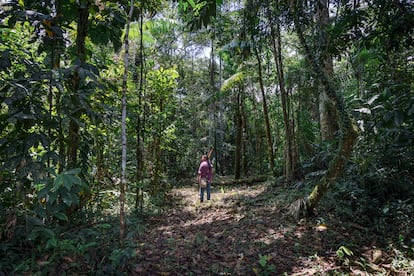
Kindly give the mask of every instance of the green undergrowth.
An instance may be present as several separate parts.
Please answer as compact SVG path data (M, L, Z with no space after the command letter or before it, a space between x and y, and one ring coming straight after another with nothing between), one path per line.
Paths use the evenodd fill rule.
M278 210L283 209L285 223L296 224L298 229L304 228L315 232L317 237L323 241L318 250L314 250L312 255L307 256L308 261L304 267L313 273L327 274L326 270L321 270L320 265L321 259L332 263L332 269L327 273L331 275L350 275L354 274L369 275L412 275L414 271L414 238L412 234L414 227L414 193L398 194L390 194L380 198L368 187L362 184L363 179L353 176L346 175L331 188L311 217L295 222L287 213L289 204L298 198L306 196L310 193L318 179L313 176L291 184L289 187L285 187L282 178L266 182L264 191L255 197L247 197L236 195L233 199L238 206L243 206L248 210L257 207ZM298 247L314 247L313 241L309 241L309 244L297 244ZM266 263L264 256L261 260L262 265Z
M100 195L99 204L90 204L70 215L71 219L67 221L55 219L47 221L37 218L34 213L26 213L10 210L4 210L7 214L2 220L2 226L0 250L0 275L58 275L63 273L78 274L113 274L126 268L135 255L135 250L137 246L133 241L136 237L145 231L144 218L160 211L154 208L149 212L138 215L133 212L133 195L127 195L127 216L126 223L127 231L124 241L124 247L120 247L119 226L119 200L115 193L108 190Z
M324 274L328 270L320 268L322 260L331 268L329 275L342 275L361 273L371 275L408 275L412 272L414 253L414 240L412 235L414 211L414 202L410 194L402 198L391 196L386 200L379 200L352 178L344 178L333 186L312 217L296 222L287 212L290 203L299 197L307 196L318 179L308 177L285 188L282 179L273 179L263 182L240 186L215 186L213 199L209 204L189 203L175 195L173 189L169 202L162 207L146 206L143 213L136 214L133 207L134 199L132 194L127 195L127 230L124 247L120 246L119 234L118 201L116 194L110 192L102 193L101 206L89 207L76 213L71 221L46 224L32 219L29 214L11 214L2 221L2 242L0 246L0 275L14 274L18 275L84 274L104 275L121 274L127 275L133 272L137 265L136 261L141 255L146 253L141 250L143 246L139 241L151 225L151 219L161 220L168 215L179 216L186 206L189 215L214 213L220 210L228 210L229 214L237 214L240 221L234 224L248 223L249 227L263 227L267 224L261 214L274 212L280 222L281 229L288 227L293 229L291 233L299 232L310 237L298 241L294 234L284 233L285 237L291 240L291 251L296 254L289 257L296 260L302 272L307 270L318 274ZM255 266L250 270L259 275L272 275L278 268L271 252L263 251L257 258ZM191 198L196 198L197 191L193 184L190 186L181 186L176 189L188 189ZM204 237L195 236L195 242ZM170 243L178 241L171 238ZM254 223L260 217L260 223Z
M134 256L136 246L132 241L136 236L143 232L144 228L142 220L134 215L129 215L127 221L128 231L124 248L120 248L119 237L119 222L116 217L96 217L87 223L78 222L78 224L72 224L36 227L26 236L24 226L17 227L13 237L9 240L2 242L0 249L2 257L0 261L0 274L24 274L55 275L69 271L73 273L111 274L117 271L122 271ZM23 221L18 224L24 225Z
M337 268L332 270L329 275L412 275L414 271L414 238L412 234L414 227L414 193L390 193L386 191L372 191L385 186L365 186L362 182L368 179L348 174L331 187L331 188L311 217L305 219L305 224L315 228L324 241L323 248L317 255L318 259L322 256L330 256L335 262ZM279 198L287 198L291 202L292 197L297 198L309 194L317 180L313 179L312 181L303 181L292 185L292 189ZM318 262L314 262L315 269ZM379 193L384 196L379 197Z

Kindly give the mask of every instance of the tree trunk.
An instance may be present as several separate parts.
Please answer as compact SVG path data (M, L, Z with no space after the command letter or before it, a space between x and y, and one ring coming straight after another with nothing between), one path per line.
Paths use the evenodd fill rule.
M271 26L271 30L273 51L277 72L281 97L282 108L286 139L285 148L285 172L286 184L289 184L293 179L296 172L296 160L294 160L293 147L293 138L291 126L289 117L288 108L288 94L285 87L285 81L284 76L282 56L281 49L281 43L280 26L279 22L278 22Z
M58 87L55 99L55 104L58 123L57 133L58 147L58 172L62 173L66 165L65 162L65 152L66 148L65 141L62 116L59 114L62 114L61 109L61 94L62 90ZM57 70L60 68L61 54L61 49L63 49L64 41L64 36L57 36L55 33L54 37L54 41L55 45L53 54L52 63L53 69ZM61 27L60 20L61 16L62 4L62 0L55 0L55 20L59 29Z
M54 96L54 90L56 90L56 77L55 70L59 70L60 66L61 54L60 50L63 44L63 37L55 32L48 32L51 42L52 49L51 50L51 72L50 79L48 100L49 106L49 120L52 121L53 119L53 112L60 114L58 111L60 102L60 94L59 89L57 89L58 93ZM55 27L60 28L60 19L61 8L60 1L55 0L55 9L53 13L53 18L50 23L50 27ZM52 137L52 129L53 128L49 127L48 132L49 139L53 139L56 137ZM58 151L61 152L60 145L64 144L64 139L58 139L60 143L59 144ZM48 151L51 152L55 150L50 144L47 148ZM51 164L51 160L49 156L48 158L47 165L50 169ZM58 162L58 167L61 168L62 166L61 162ZM58 134L62 131L59 129Z
M79 4L79 8L76 43L77 55L80 63L76 70L74 71L70 81L70 86L71 92L75 95L78 91L80 83L79 72L79 68L82 67L86 60L86 51L85 42L87 35L87 31L89 12L90 5L89 1L81 1ZM82 112L77 110L72 113L70 119L69 126L67 157L68 157L67 164L67 168L70 169L74 168L78 166L77 162L79 143L79 130L80 128L78 122L81 116Z
M273 144L271 135L270 122L268 112L267 102L264 88L263 79L262 68L261 59L259 55L258 51L256 47L254 47L254 50L258 64L258 77L262 98L263 116L265 120L266 137L268 148L267 146L268 159L271 170L273 176L276 176L274 157Z
M333 65L332 56L328 52L328 48L329 42L327 30L329 18L328 0L318 0L316 3L316 11L317 15L319 39L319 50L320 60L319 64L324 64L323 69L326 75L329 79L333 79ZM322 141L331 141L334 137L338 129L337 118L336 113L337 115L336 107L334 103L329 97L327 93L326 88L322 83L319 87L319 105L320 125Z
M121 247L124 247L124 238L126 229L124 208L125 204L125 188L127 180L126 179L127 146L126 123L126 109L127 101L126 97L127 93L127 85L129 65L129 34L130 24L133 12L134 6L134 0L130 0L130 8L125 34L125 39L124 44L125 44L124 67L124 73L122 87L122 92L121 107L122 111L121 126L121 139L122 149L121 172L121 180L119 185L120 191L120 243Z
M338 151L335 157L330 164L327 173L322 179L314 188L310 195L306 198L300 199L292 203L290 211L294 217L298 218L309 215L318 204L321 199L329 189L331 185L343 172L347 161L353 150L354 144L357 138L357 132L356 128L352 123L351 119L348 114L344 103L342 99L340 99L334 88L332 81L326 74L316 61L305 40L299 20L297 3L296 0L291 0L290 3L296 31L301 45L304 50L307 60L311 66L316 76L324 86L328 96L333 101L337 108L339 115L339 122L340 132L344 134L341 138Z
M217 100L219 101L215 101L216 106L215 115L215 121L214 130L215 128L214 149L215 149L214 156L215 156L214 161L215 172L220 174L221 175L225 174L224 173L223 168L221 160L222 160L222 150L221 145L222 147L223 136L220 130L221 128L222 123L223 119L222 118L222 114L223 104L221 100ZM222 58L219 54L218 56L219 62L218 66L219 76L218 87L222 87L221 86L223 82L223 65ZM218 31L218 39L220 42L220 34Z
M138 108L139 108L136 121L136 184L136 188L135 209L140 210L141 214L143 210L143 190L142 183L144 176L143 148L142 146L144 139L144 124L143 126L144 121L142 118L144 112L143 111L144 108L142 104L142 100L144 87L144 56L143 33L143 19L144 19L142 6L140 12L140 42L139 49L136 56L135 61L136 68L139 68L139 83Z
M248 159L248 142L247 123L247 119L244 106L244 102L242 98L240 106L242 126L242 164L243 174L246 178L249 174Z
M235 127L236 133L235 142L236 146L235 151L235 156L234 175L235 179L240 179L241 175L241 156L242 150L241 152L242 144L242 128L241 107L241 89L239 86L239 90L236 97L235 116Z

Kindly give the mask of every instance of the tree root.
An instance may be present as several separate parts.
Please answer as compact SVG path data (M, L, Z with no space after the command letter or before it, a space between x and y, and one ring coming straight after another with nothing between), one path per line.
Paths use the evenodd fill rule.
M298 220L305 217L309 216L312 212L311 207L310 209L309 199L306 197L302 198L301 198L291 203L289 207L288 213L292 216L293 216L295 220Z

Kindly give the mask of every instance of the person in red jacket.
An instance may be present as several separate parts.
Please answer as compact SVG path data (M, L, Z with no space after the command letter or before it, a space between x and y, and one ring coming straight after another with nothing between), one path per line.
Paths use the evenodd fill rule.
M201 160L201 162L198 171L198 175L197 180L199 184L200 190L200 202L204 202L204 193L206 190L207 196L207 200L210 200L211 192L211 183L213 179L213 168L211 164L208 159L207 155L202 155Z

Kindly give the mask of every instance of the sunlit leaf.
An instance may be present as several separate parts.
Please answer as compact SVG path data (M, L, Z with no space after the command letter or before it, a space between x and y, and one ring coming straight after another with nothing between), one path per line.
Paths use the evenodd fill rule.
M368 108L358 108L360 109L355 109L355 111L366 114L371 114L371 110Z
M376 95L375 95L368 100L367 103L370 105L372 105L373 102L381 96L378 94Z

